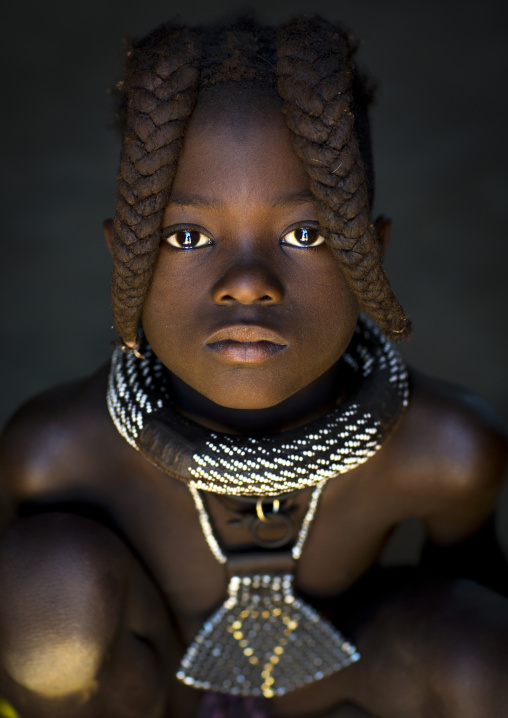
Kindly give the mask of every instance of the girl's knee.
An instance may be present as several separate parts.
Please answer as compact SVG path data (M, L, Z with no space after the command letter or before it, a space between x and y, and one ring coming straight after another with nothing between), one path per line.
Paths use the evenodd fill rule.
M97 676L116 631L125 592L126 575L122 544L110 531L95 522L79 517L61 514L47 514L18 521L6 531L0 544L0 582L1 590L0 613L0 656L4 670L12 680L29 690L47 697L58 697L77 692L92 693L95 688Z
M424 715L457 718L475 718L479 715L488 716L508 715L508 685L506 681L506 657L508 650L508 599L469 581L457 581L452 583L444 595L440 622L435 624L429 633L425 656L427 660L428 690L426 698L427 711Z
M375 713L380 705L387 715L416 715L428 718L472 718L508 715L508 695L505 671L508 642L508 599L472 582L463 580L434 580L415 572L411 580L395 584L392 591L385 590L378 608L363 625L357 644L364 657L359 664L353 688L358 702ZM365 681L371 685L369 695L365 695Z

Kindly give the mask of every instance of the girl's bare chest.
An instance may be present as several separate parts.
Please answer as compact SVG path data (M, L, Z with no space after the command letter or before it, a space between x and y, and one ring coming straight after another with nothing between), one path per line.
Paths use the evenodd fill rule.
M368 477L357 471L345 476L330 480L320 496L314 517L310 522L308 511L313 489L305 489L276 504L266 501L260 506L254 501L245 501L209 494L202 494L204 507L196 506L190 491L185 485L155 471L141 479L133 475L122 480L122 490L115 492L115 514L122 530L127 535L164 595L184 632L191 634L204 618L225 598L228 580L226 567L218 561L204 532L203 513L208 517L213 534L225 556L252 551L261 552L290 551L306 523L309 530L300 559L296 562L295 581L297 589L312 597L331 597L351 586L376 560L394 524L389 510L385 510L361 487Z

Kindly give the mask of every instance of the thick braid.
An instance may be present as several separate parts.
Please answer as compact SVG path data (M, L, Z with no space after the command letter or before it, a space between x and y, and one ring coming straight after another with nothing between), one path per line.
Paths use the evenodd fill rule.
M195 104L199 79L199 56L192 33L182 27L165 25L128 51L125 80L118 85L126 100L124 114L125 130L118 181L118 197L114 221L114 269L112 285L113 314L117 331L127 347L136 349L139 318L146 296L159 249L161 224L164 209L167 204L187 123Z
M336 253L346 276L363 310L375 319L387 336L399 339L407 337L410 331L410 323L393 293L382 268L382 250L371 220L368 181L356 134L353 91L354 71L351 59L353 48L343 29L319 18L297 18L279 30L277 38L278 91L283 100L283 109L296 152L304 163L310 179L310 187L316 199L319 220L327 240Z

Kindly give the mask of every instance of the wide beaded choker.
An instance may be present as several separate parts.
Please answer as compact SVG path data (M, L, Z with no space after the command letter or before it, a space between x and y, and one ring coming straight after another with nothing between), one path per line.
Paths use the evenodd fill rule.
M341 360L351 376L345 399L329 413L301 427L279 433L243 436L211 431L183 417L173 405L169 389L168 372L148 345L143 348L143 359L115 348L112 360L107 397L109 412L120 434L158 468L194 488L224 494L243 496L275 496L314 485L355 468L377 452L394 426L401 411L408 401L408 380L406 367L400 355L370 319L361 315L352 340Z

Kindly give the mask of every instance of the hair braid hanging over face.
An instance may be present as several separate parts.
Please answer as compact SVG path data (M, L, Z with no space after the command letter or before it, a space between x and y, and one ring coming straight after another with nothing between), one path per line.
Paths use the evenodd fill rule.
M382 249L371 221L372 177L367 112L368 93L352 62L354 48L344 28L317 17L303 17L277 29L261 26L248 19L229 26L188 28L172 25L163 25L129 49L126 66L126 79L119 85L124 98L122 155L118 180L119 192L114 224L113 312L117 330L126 346L136 349L139 320L159 250L162 218L169 196L187 123L193 110L199 89L233 83L276 88L283 101L283 110L296 153L303 161L316 202L323 235L334 250L361 308L376 321L388 337L407 338L411 325L394 295L382 268Z
M119 86L126 96L124 139L118 181L118 197L114 222L114 269L112 285L113 310L116 328L125 345L132 348L136 348L138 322L159 250L162 215L167 203L187 122L196 102L199 73L196 44L191 33L180 26L166 26L127 52L126 80Z
M278 91L283 100L283 111L292 136L295 151L304 163L317 204L318 218L327 241L336 252L344 272L363 310L379 324L387 336L401 338L409 333L410 325L385 276L382 264L382 249L371 220L369 190L366 171L356 135L353 92L354 70L351 59L353 49L344 30L318 18L299 18L279 30L277 41L277 55Z

